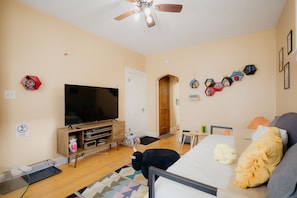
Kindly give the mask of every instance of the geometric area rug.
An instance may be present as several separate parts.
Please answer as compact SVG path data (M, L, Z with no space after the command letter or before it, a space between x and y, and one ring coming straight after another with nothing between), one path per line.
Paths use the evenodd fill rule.
M141 171L135 171L131 165L126 165L109 174L103 178L75 192L66 198L141 198L145 196L148 191L147 180L143 175Z

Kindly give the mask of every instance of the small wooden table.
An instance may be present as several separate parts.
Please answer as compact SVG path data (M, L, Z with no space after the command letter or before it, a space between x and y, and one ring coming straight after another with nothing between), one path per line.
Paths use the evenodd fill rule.
M183 135L181 147L182 150L186 137L190 137L190 148L192 149L194 146L195 145L197 144L199 140L199 136L207 136L208 134L206 133L190 131L191 132L183 132L182 135Z

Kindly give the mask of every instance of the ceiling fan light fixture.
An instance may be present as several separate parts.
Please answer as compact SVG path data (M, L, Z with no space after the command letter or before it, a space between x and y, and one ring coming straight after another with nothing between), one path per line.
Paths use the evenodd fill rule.
M131 3L135 3L136 7L135 9L125 12L122 14L114 18L115 20L119 21L124 19L132 15L134 15L134 19L137 20L141 17L138 15L142 12L145 18L145 21L148 27L152 27L155 25L155 21L152 15L153 10L159 11L162 12L173 12L177 13L181 12L183 6L180 4L160 4L154 5L154 0L125 0Z
M146 21L149 25L150 24L153 22L153 19L151 15L147 15L146 17Z
M144 10L144 14L147 16L149 16L151 13L151 9L148 7L147 6Z
M137 11L134 15L134 20L137 21L140 19L140 13L138 12Z

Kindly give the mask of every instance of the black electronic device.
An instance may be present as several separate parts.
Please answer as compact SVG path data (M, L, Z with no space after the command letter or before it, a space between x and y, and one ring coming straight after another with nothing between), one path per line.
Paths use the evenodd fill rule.
M110 120L118 118L118 100L119 90L116 88L112 88L100 87L77 85L65 84L64 88L65 98L65 126L69 125L78 124L89 122L99 121L106 120Z

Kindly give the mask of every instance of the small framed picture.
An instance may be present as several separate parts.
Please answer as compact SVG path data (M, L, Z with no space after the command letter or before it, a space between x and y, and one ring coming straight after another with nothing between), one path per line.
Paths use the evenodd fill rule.
M292 30L288 33L287 38L287 52L288 56L292 51L292 49L293 45L292 47L293 41L292 35L293 37L292 32Z
M283 47L282 47L279 52L279 72L282 72L283 70L284 58Z
M290 62L288 62L284 67L284 89L289 89L290 87Z

